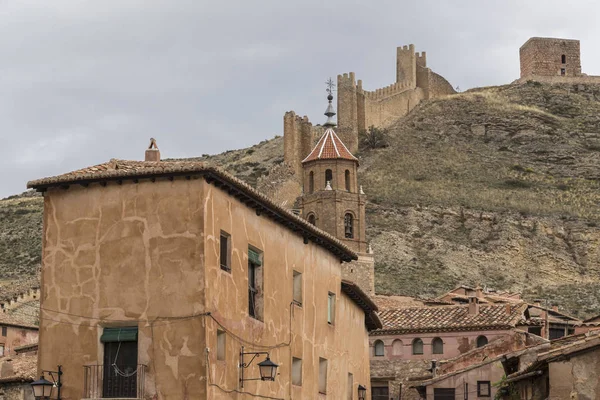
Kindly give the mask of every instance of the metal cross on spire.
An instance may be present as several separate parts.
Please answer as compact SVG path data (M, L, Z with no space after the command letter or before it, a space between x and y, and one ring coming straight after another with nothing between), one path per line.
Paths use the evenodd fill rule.
M335 89L334 89L336 85L335 85L334 81L330 78L326 81L327 88L326 90L328 94L332 95L332 94Z

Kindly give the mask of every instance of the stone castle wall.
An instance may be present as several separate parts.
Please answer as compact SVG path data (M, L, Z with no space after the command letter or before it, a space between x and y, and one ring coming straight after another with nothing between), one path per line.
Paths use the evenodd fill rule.
M551 76L566 76L573 77L581 75L580 46L579 40L532 37L520 49L520 66L522 78L530 75Z
M301 181L302 173L302 161L310 152L318 139L325 130L321 125L314 126L309 121L307 116L300 117L293 111L285 112L284 119L284 162L292 168L299 181Z

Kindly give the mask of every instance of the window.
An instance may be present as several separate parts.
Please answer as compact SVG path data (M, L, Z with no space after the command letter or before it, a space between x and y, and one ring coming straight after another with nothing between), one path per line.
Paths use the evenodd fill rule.
M6 337L7 335L7 326L2 326L2 332L1 332L3 337Z
M4 344L0 344L0 357L3 357L4 355L4 353L5 349Z
M542 335L541 331L541 327L528 327L528 333L530 333L534 334L538 336L540 336Z
M437 337L432 340L432 353L435 354L443 354L443 342L441 338Z
M562 64L566 64L566 55L563 54L561 57L561 62Z
M376 340L374 344L374 356L384 356L385 348L383 341L379 340Z
M478 348L484 346L488 344L488 340L487 337L483 336L479 336L477 339L477 340L476 344Z
M231 270L231 244L230 235L222 230L220 236L220 265L221 269L230 272Z
M327 319L328 323L332 325L334 323L335 317L335 294L329 292L328 296Z
M552 328L552 326L549 330L549 339L551 340L560 338L564 336L565 336L565 332L564 328L560 327L561 328Z
M397 339L393 341L392 346L392 353L395 357L396 356L402 355L403 344L401 340Z
M354 238L353 231L353 218L352 214L348 213L346 213L344 218L345 238Z
M423 353L423 341L419 338L417 338L413 340L412 347L412 351L413 355L422 355Z
M311 213L311 214L308 215L308 222L313 225L316 225L316 219L315 215Z
M350 191L350 172L351 171L347 170L345 172L345 187L346 191Z
M328 181L333 187L332 176L332 171L331 169L327 169L325 173L325 181L326 185Z
M353 375L352 373L348 373L347 388L347 400L353 400Z
M104 378L102 384L103 392L101 398L138 398L137 390L138 384L137 378L138 348L138 327L121 327L119 328L104 328L103 333L100 339L104 346Z
M225 360L226 358L226 335L225 331L219 330L217 330L217 360Z
M300 386L302 385L302 359L293 357L292 362L292 384Z
M561 76L565 76L566 74L566 70L565 68L561 68Z
M478 381L477 384L477 393L478 397L491 397L491 386L490 381Z
M434 400L455 400L455 389L453 388L434 388Z
M323 358L319 358L319 384L318 389L320 394L321 393L326 394L327 390L327 374L328 362L327 360Z
M302 305L302 292L303 288L302 281L302 276L301 272L293 271L293 300L296 304L301 305Z
M372 387L371 391L372 396L372 400L387 400L390 398L389 395L389 387L385 386L387 387Z
M249 247L248 251L248 311L250 316L259 320L263 321L263 289L262 291L263 284L262 253L259 251Z
M312 170L309 174L309 194L315 193L314 192L314 173Z

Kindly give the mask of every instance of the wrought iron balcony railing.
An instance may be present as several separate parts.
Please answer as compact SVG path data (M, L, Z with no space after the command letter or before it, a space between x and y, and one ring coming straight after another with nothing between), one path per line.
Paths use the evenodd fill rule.
M84 366L84 391L83 398L90 400L123 398L140 399L144 399L144 386L146 366L142 364L136 365L88 365Z

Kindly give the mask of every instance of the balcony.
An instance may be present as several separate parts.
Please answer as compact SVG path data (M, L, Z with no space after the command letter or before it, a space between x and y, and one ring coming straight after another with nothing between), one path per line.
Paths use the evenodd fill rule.
M144 399L144 386L146 366L142 364L129 366L99 365L88 365L84 366L84 391L82 400L125 399Z

